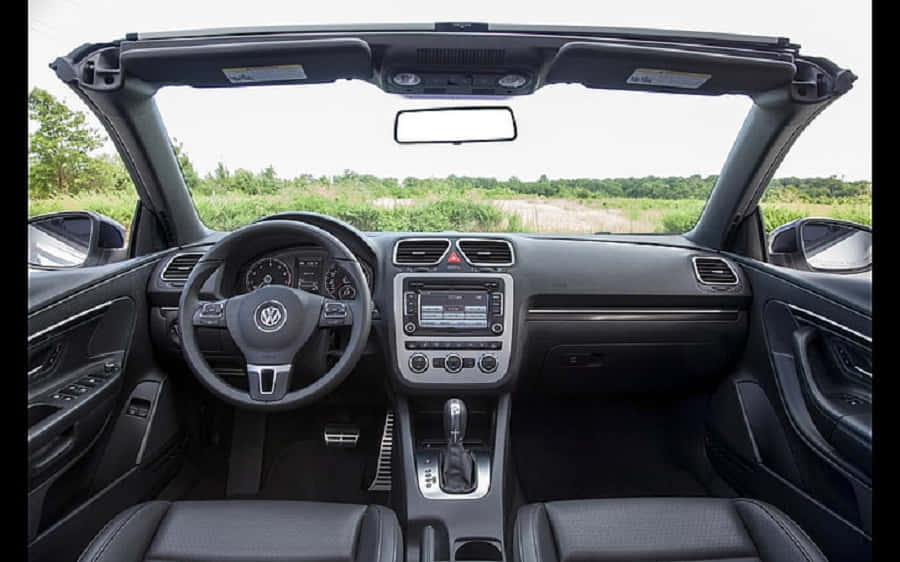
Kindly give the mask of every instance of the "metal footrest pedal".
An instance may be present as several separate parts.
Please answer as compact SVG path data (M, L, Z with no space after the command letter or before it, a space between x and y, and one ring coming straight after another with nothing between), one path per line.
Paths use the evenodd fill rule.
M360 432L358 426L345 424L329 424L324 427L323 434L325 445L331 447L351 448L356 447L359 437Z
M387 411L378 456L375 476L371 484L368 489L370 491L391 491L391 470L393 439L394 417L393 411Z

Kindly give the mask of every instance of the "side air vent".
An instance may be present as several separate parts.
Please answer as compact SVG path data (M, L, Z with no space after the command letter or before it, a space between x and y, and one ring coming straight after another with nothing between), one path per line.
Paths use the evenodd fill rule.
M451 245L449 239L433 238L423 238L421 239L409 239L398 241L394 248L394 263L398 265L436 265L441 261Z
M693 261L696 276L701 283L712 285L736 285L738 280L735 272L728 262L720 258L693 257Z
M514 259L512 245L508 241L491 239L461 239L456 243L464 258L472 265L489 266L509 266L514 263Z
M171 283L183 285L189 276L191 272L203 255L202 253L185 253L175 255L166 266L161 276L162 280Z
M449 48L418 48L416 52L416 63L422 65L463 65L500 66L504 65L505 49L471 49Z

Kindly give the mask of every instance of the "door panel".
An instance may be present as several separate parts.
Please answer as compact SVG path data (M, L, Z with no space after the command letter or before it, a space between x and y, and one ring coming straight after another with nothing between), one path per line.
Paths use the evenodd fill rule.
M28 445L29 559L34 560L75 560L88 541L113 514L149 496L177 470L178 423L168 379L153 360L148 329L147 280L162 255L81 271L31 273L28 352ZM130 403L142 405L139 413Z
M832 560L871 560L871 445L872 365L871 314L857 280L852 283L825 283L737 256L729 256L741 262L753 288L753 305L747 345L739 366L713 397L709 431L708 453L715 467L740 493L772 502L797 520ZM840 293L846 287L851 293Z

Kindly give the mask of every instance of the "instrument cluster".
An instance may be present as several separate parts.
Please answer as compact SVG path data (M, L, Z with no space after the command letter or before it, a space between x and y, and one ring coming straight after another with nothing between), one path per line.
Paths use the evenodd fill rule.
M241 293L250 292L263 286L274 284L283 285L340 300L354 300L357 295L357 288L352 279L342 266L330 259L328 253L321 249L308 247L282 250L257 257L241 269L238 285ZM357 257L371 291L373 285L373 274L371 266Z

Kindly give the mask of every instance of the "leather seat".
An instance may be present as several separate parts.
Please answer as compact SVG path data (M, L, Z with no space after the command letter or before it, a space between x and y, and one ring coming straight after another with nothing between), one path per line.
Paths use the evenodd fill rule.
M136 505L122 512L107 524L92 541L79 560L89 562L121 562L142 561L165 562L211 560L235 562L277 560L281 562L301 561L393 562L402 560L404 547L400 527L393 511L383 506L289 501L226 500L222 501L191 501L177 502L155 501Z
M690 560L742 562L758 561L791 562L824 562L826 558L802 530L782 512L769 504L749 499L687 498L634 498L623 499L559 501L526 505L519 510L515 525L513 550L516 562L553 562L627 560L652 561Z

